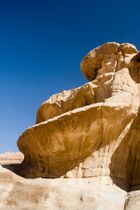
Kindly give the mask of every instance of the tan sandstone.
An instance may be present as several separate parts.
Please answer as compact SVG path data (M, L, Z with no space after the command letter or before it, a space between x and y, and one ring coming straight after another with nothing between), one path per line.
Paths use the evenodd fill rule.
M22 201L29 199L29 204L26 200L26 209L66 209L77 210L84 209L88 210L92 209L109 210L140 210L140 204L140 122L140 54L136 47L130 44L121 44L112 42L105 44L90 51L82 61L80 65L83 73L89 81L83 86L56 94L51 97L40 106L37 112L36 124L25 131L20 137L17 143L20 151L25 155L22 164L14 165L11 169L15 172L29 179L22 178L5 169L1 168L1 172L7 176L0 176L0 182L2 187L2 191L7 197L3 197L2 204L6 208L18 206L20 210ZM4 203L11 198L13 199L10 204ZM23 196L20 202L19 191ZM47 178L57 178L55 179L42 179L38 177ZM6 189L3 187L6 182ZM40 188L40 194L37 192ZM9 183L12 182L12 187ZM33 180L32 178L38 178Z
M139 184L139 153L135 150L140 147L138 137L133 141L134 136L140 135L135 128L135 121L139 121L139 62L133 60L137 57L138 52L134 46L129 44L119 44L114 42L108 43L89 52L81 63L81 68L86 77L92 81L81 87L54 95L50 99L43 103L37 112L37 124L25 131L18 141L18 145L20 150L25 156L22 166L22 172L25 177L71 177L84 178L102 176L110 176L124 188L137 187ZM116 165L116 159L121 159L120 165ZM135 175L131 176L133 170L135 171ZM131 148L135 148L133 153ZM131 161L131 166L127 163ZM125 153L122 151L126 149ZM119 152L119 157L117 156Z

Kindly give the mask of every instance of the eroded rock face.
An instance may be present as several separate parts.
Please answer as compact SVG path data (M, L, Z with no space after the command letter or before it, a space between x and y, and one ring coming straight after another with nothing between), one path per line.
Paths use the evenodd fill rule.
M140 204L140 190L130 192L128 193L120 188L113 184L111 178L101 176L92 178L80 179L75 178L69 179L62 178L56 179L26 179L17 175L9 170L6 169L7 165L7 159L10 165L18 163L22 158L21 154L8 153L6 154L2 154L2 162L3 166L4 167L0 166L0 210L26 210L24 209L33 210L63 210L96 210L98 209L103 210L107 209L116 210L139 210Z
M116 185L126 190L139 189L140 183L140 131L139 126L140 116L139 105L140 95L139 91L140 77L140 54L134 46L130 44L120 44L112 42L96 48L88 53L81 63L81 68L83 73L90 82L78 88L57 94L51 97L41 105L37 112L37 124L26 130L20 137L18 141L18 146L20 150L24 155L24 160L20 169L22 175L29 178L40 177L58 178L59 177L85 178L104 177L110 177Z
M98 209L103 210L107 209L116 210L123 209L127 195L127 193L116 186L111 184L111 180L99 178L91 179L93 178L83 179L36 179L27 179L20 177L9 171L5 169L0 166L0 210L26 210L24 209L32 210L86 210L96 210ZM133 204L129 201L129 206L137 206L137 201ZM132 197L138 200L138 193L137 196Z
M37 111L37 117L36 124L32 127L28 128L20 137L18 141L18 145L21 152L0 154L0 186L0 209L3 210L33 210L93 210L103 210L107 209L112 210L140 210L140 103L140 54L134 46L130 44L120 44L114 42L107 43L89 52L85 57L81 63L81 69L83 73L89 81L81 87L54 95L42 104ZM25 179L27 178L36 178L38 179ZM47 179L37 178L36 177L42 177ZM26 177L24 178L18 175Z

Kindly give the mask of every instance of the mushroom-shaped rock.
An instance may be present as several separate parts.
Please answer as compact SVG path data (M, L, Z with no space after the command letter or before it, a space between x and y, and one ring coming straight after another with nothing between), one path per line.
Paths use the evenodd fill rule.
M24 155L24 160L21 166L21 173L26 177L79 177L83 178L99 176L108 176L112 178L114 182L123 188L127 189L132 186L135 188L140 184L139 167L137 167L139 162L139 155L135 155L139 147L138 138L140 135L139 129L136 129L136 123L139 119L139 83L140 77L138 64L135 72L135 68L137 61L134 62L134 58L139 54L135 47L130 44L119 44L114 42L107 43L89 52L87 56L82 60L81 67L83 72L88 79L92 81L78 88L57 94L51 97L41 105L37 112L37 124L26 130L20 137L17 143L20 150ZM135 174L131 179L131 173L134 168ZM116 158L119 158L119 153L121 158L118 165ZM131 170L128 164L128 159L131 164ZM136 137L135 143L132 139ZM125 147L125 153L122 151ZM133 77L133 70L135 73Z

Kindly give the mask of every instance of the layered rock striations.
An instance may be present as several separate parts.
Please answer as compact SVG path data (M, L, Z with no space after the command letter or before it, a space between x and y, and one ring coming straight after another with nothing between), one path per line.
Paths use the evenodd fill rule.
M18 191L23 186L22 193L28 195L36 195L36 199L38 203L37 208L34 199L29 199L34 209L72 209L70 210L82 209L93 210L99 209L103 210L107 209L116 210L122 209L129 210L139 210L140 208L140 142L140 52L132 44L122 44L111 42L103 45L92 50L85 56L80 65L83 73L89 82L82 86L77 88L59 93L52 96L40 106L37 112L36 124L26 130L20 137L17 143L20 151L24 154L24 159L21 164L12 168L17 173L27 178L39 178L34 180L20 178L16 175L9 175L15 179L11 193ZM36 189L42 189L40 195L35 194ZM17 202L18 206L20 202L13 198L12 202ZM40 179L39 177L46 178L59 178L57 179ZM34 186L32 193L24 188L31 189ZM9 178L0 179L1 183ZM29 202L26 207L30 210ZM9 187L9 181L5 181ZM69 198L64 198L66 194ZM71 192L67 191L70 187ZM56 196L56 200L52 199ZM75 202L71 202L70 198ZM9 193L8 198L10 199Z
M18 141L18 145L20 150L25 156L23 163L22 172L26 177L70 177L85 178L101 176L110 176L119 185L124 188L136 188L140 185L139 150L139 131L137 122L139 119L139 100L140 96L139 91L140 59L140 55L136 48L130 44L119 44L114 42L112 43L107 43L89 52L85 57L81 63L81 69L84 75L91 81L81 87L54 95L41 105L37 112L37 124L25 131ZM120 158L119 165L117 163ZM134 127L136 123L137 128Z

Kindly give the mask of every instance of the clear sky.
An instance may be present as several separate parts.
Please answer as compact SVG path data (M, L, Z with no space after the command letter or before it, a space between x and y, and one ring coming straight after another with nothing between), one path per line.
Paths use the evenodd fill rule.
M84 84L86 81L80 71L79 64L83 56L91 49L108 41L129 42L135 44L139 50L140 48L140 0L118 0L116 1L88 0L10 0L0 0L0 117L0 152L13 151L17 151L16 141L24 130L35 123L36 111L42 102L47 99L50 95L61 91L65 89L70 89Z

